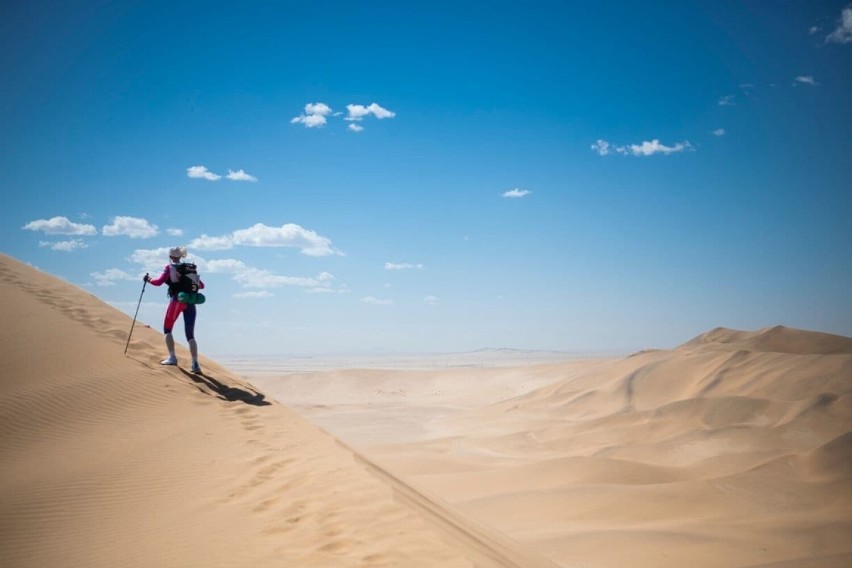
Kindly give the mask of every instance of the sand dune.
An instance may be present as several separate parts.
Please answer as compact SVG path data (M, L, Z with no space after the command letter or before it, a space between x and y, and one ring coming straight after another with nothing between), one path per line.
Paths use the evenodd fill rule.
M852 338L779 327L751 332L714 329L672 350L651 350L614 360L543 365L521 369L471 370L452 375L442 372L364 371L290 375L265 382L270 393L292 401L307 416L353 444L410 484L448 501L459 510L566 566L624 567L852 566L852 377ZM348 401L319 398L309 405L298 385L309 383L321 392L332 383L356 396ZM392 441L364 425L376 420L397 434ZM380 395L390 382L399 394L393 401ZM412 415L422 419L416 428L406 427Z
M780 327L748 332L717 328L671 350L648 350L625 358L475 369L424 368L341 370L243 378L202 357L203 376L160 365L162 335L143 326L136 328L128 356L122 354L131 320L87 293L6 257L0 257L0 287L4 314L0 412L0 555L3 566L375 566L750 567L776 568L852 566L852 338Z
M497 533L491 535L422 496L403 500L404 485L381 476L377 468L231 372L202 357L204 375L191 375L182 368L160 366L162 335L137 325L127 358L123 354L130 319L85 292L4 256L0 258L0 293L3 309L0 417L0 565L32 567L367 566L551 566Z

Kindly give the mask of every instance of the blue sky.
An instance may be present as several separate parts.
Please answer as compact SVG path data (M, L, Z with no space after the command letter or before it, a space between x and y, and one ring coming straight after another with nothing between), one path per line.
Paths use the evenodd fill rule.
M201 349L212 356L459 351L488 347L589 351L671 347L715 326L752 329L779 324L852 335L852 8L848 1L580 2L242 2L0 2L0 125L1 251L80 286L131 315L139 297L142 273L161 270L168 246L187 245L208 287L196 329ZM163 289L146 288L139 319L159 329L166 301Z

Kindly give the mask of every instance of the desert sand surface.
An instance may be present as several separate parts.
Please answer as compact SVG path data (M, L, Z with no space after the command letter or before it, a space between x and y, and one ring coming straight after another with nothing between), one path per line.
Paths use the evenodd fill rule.
M82 290L6 256L0 256L0 295L2 299L0 431L0 565L11 567L73 567L398 566L470 567L475 566L555 566L486 525L478 523L411 488L225 368L202 356L203 375L187 373L188 352L178 349L182 367L159 366L163 351L161 333L137 324L126 357L123 351L132 319Z
M624 357L493 368L411 370L411 363L402 368L326 370L275 375L259 373L253 380L271 396L280 400L362 453L410 487L448 503L465 516L485 524L564 567L852 567L852 338L780 327L752 331L714 329L674 349L645 351Z

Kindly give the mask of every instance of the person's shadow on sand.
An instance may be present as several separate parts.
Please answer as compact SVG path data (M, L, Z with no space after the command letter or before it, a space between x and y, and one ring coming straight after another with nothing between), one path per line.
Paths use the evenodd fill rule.
M199 373L193 374L181 368L181 372L191 379L197 385L203 385L207 389L197 387L203 392L211 391L221 399L233 402L241 402L256 406L264 406L272 404L265 400L265 394L252 391L248 391L234 387L230 387L220 382L214 378L203 373Z

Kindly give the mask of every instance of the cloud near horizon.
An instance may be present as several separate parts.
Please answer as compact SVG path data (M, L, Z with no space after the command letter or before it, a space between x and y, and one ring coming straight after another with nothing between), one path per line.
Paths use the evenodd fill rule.
M42 219L32 221L23 226L22 230L41 231L46 234L57 235L96 235L97 233L95 226L88 224L80 224L72 222L65 216L56 216L46 220Z
M408 270L415 269L422 270L425 266L422 264L400 263L396 263L386 262L384 266L385 270Z
M158 226L150 223L145 219L126 216L116 216L113 220L112 224L106 225L101 229L104 236L127 236L131 238L149 238L159 235L159 230Z
M360 302L372 305L388 306L393 305L393 299L381 299L370 296L360 298Z
M81 249L88 248L88 245L80 239L73 239L71 240L54 242L40 241L39 243L39 247L49 247L50 249L55 251L70 252Z
M130 281L137 280L136 276L131 275L124 271L116 268L106 269L104 272L93 272L90 274L95 280L96 285L101 286L115 286L117 281Z
M218 236L203 235L190 243L188 247L203 250L227 250L239 246L262 247L283 247L298 248L303 255L315 256L344 255L333 247L331 240L296 224L285 224L280 227L271 227L261 223L257 223L250 228L237 230L229 234Z
M272 288L284 286L311 287L319 287L322 283L318 278L285 276L275 274L268 270L243 265L242 269L233 273L233 279L242 286L246 288Z

